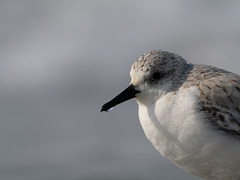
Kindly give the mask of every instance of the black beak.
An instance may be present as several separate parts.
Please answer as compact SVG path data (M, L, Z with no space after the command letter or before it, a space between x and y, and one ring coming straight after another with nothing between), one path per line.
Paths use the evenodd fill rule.
M135 97L136 97L137 92L138 93L140 93L140 91L136 90L134 86L135 85L130 84L127 88L114 98L110 101L103 105L101 109L101 113L103 111L107 111L115 106L119 104Z

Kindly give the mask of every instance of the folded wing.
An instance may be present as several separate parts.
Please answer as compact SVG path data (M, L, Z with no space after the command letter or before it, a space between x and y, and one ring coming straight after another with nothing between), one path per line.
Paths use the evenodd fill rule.
M240 76L223 70L223 73L220 72L219 71L215 77L214 75L199 82L200 94L200 100L204 107L203 110L209 115L215 117L208 119L213 119L211 123L212 123L219 129L223 130L228 133L234 134L240 136Z

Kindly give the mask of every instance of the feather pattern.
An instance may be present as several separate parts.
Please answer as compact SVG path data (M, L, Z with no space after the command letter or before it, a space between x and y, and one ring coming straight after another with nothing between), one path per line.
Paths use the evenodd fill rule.
M209 122L219 129L232 134L240 136L240 76L236 74L214 67L210 66L200 65L196 65L193 69L194 75L190 73L189 78L194 78L198 80L195 85L199 87L200 93L199 98L203 108L202 110L205 111L208 116L211 116L211 118L206 118L212 122Z

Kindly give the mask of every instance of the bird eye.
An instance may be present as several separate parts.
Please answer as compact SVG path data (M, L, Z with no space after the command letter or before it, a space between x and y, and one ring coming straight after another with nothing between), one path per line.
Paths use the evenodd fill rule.
M161 73L157 72L156 72L152 74L152 79L154 80L158 80L162 77Z

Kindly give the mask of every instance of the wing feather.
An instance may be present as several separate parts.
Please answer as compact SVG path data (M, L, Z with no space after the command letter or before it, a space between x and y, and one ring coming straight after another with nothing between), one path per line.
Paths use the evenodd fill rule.
M203 75L205 78L199 82L200 94L200 100L203 106L205 111L214 118L208 118L213 119L212 121L218 128L223 130L229 133L234 134L240 135L240 76L220 69L215 68L214 71L217 71L217 73L213 72L206 76Z

